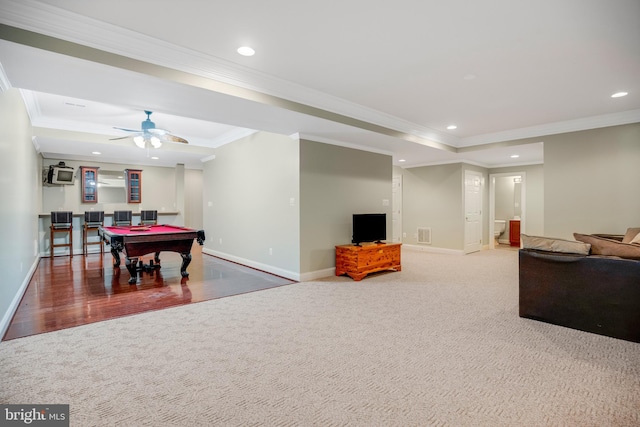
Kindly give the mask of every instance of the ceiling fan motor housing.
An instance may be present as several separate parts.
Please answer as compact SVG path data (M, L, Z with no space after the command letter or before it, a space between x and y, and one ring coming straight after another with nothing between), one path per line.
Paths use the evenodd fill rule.
M141 129L146 132L147 131L151 129L155 129L155 123L150 120L150 115L153 113L150 111L144 111L147 115L147 119L142 122L141 125Z

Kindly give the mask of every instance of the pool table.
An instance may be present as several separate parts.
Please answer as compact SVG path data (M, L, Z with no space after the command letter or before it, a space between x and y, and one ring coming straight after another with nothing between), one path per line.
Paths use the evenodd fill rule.
M188 276L187 267L191 261L190 253L194 238L202 245L205 239L204 230L197 230L184 227L169 225L151 225L147 226L100 226L98 232L100 236L111 248L111 253L114 259L114 267L120 267L120 251L126 255L126 266L130 274L129 284L137 284L137 274L142 265L138 268L138 257L154 252L155 267L151 260L151 268L159 268L160 261L159 254L162 250L180 253L183 259L180 271L183 278Z

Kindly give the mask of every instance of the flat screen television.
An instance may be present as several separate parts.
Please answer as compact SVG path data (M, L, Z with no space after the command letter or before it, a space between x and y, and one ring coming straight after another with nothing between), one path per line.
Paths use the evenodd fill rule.
M65 185L70 185L74 184L75 172L73 168L61 166L54 166L50 166L47 178L47 182L50 184Z
M386 213L369 213L367 214L353 214L353 230L352 243L358 245L363 242L381 242L382 240L386 240Z

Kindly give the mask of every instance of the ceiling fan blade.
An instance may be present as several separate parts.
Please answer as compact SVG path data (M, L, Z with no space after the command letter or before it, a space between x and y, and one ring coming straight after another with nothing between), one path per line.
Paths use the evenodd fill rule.
M145 131L151 134L158 136L162 136L170 133L169 132L169 131L164 129L156 128L152 128L150 129L146 129Z
M188 144L188 142L187 140L177 136L170 134L165 134L163 138L163 139L168 141L181 143Z
M114 138L108 139L111 140L115 140L128 139L136 135L128 135L126 136Z
M112 128L128 132L134 132L139 133L144 132L140 129L136 129L138 130L123 128L118 127L114 127Z

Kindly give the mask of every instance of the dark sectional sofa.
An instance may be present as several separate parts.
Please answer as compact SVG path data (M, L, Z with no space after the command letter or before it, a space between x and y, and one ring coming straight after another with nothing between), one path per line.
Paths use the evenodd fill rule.
M519 251L519 316L575 329L640 343L640 260L608 256L557 252L527 248Z

